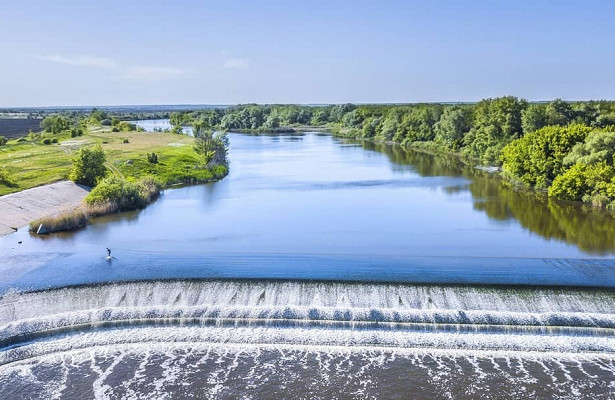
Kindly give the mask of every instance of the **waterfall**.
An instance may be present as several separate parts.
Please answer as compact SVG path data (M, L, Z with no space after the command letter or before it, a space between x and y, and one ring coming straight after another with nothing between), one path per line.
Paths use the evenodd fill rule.
M375 346L414 347L438 347L438 340L447 341L446 335L454 335L444 347L457 348L458 337L463 338L465 347L480 348L530 348L535 351L555 349L578 351L589 348L610 351L611 336L615 333L615 293L605 290L571 289L545 289L425 285L282 281L185 280L181 281L151 281L107 284L56 289L27 293L9 293L0 300L0 345L14 347L42 336L46 337L68 331L98 329L116 327L171 325L201 327L203 332L208 329L219 333L230 327L263 332L260 340L269 343L284 342L293 343L292 334L304 339L315 333L310 345L318 345L319 335L326 329L325 339L334 341L335 336L370 335L371 340L356 338L357 343ZM553 345L558 339L590 335L583 341L567 341L567 346ZM227 340L249 342L256 334L245 331L246 339L235 335ZM584 346L573 342L590 342L594 339L605 343ZM531 337L527 344L514 344L512 336L520 337L520 343ZM268 336L271 332L289 336L283 339ZM482 343L479 335L489 335L489 343ZM435 338L437 334L445 336L434 341L420 336ZM496 339L495 334L502 336L500 345ZM539 348L535 341L541 342L545 349Z
M81 379L85 369L92 380L84 391L97 398L129 396L131 390L144 396L169 379L183 383L173 393L183 393L181 388L203 385L201 376L195 371L208 371L210 381L238 382L232 393L242 393L240 382L257 387L283 387L294 375L306 378L302 391L313 385L331 381L331 390L346 378L348 389L380 392L387 387L365 385L374 380L385 382L390 377L385 368L402 368L412 372L422 382L437 376L428 390L446 392L465 379L514 396L511 388L526 386L531 393L565 393L570 387L602 393L615 374L615 293L608 290L561 288L498 287L291 281L223 280L181 280L114 283L5 294L0 300L0 388L5 381L8 396L32 386L50 398L69 389L66 376ZM126 367L136 376L125 382ZM401 391L407 381L392 382ZM116 382L115 387L101 385L103 381ZM317 376L309 375L311 370L323 372ZM46 380L32 378L41 374ZM488 384L482 381L494 377Z

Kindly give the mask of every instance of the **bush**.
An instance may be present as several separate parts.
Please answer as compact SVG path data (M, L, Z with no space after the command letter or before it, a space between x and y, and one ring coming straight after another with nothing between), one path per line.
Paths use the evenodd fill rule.
M128 139L124 139L123 142L125 144L126 144L130 143Z
M4 167L0 167L0 185L3 185L9 187L17 187L16 183L11 176L8 170Z
M159 195L161 184L156 180L150 177L144 179L139 182L129 182L124 179L112 176L102 180L88 195L85 200L89 206L93 206L109 204L113 204L117 205L117 210L122 211L133 210L143 208Z
M158 157L156 153L147 153L147 158L149 163L153 164L157 164L158 162Z
M82 136L83 134L83 130L80 128L72 128L70 132L71 133L71 137L75 137Z
M53 142L52 141L50 138L46 138L42 140L42 143L45 145L49 145Z
M100 179L104 177L106 173L106 169L104 165L106 161L105 155L99 144L93 148L83 148L78 151L72 159L73 168L69 178L77 183L92 187L96 185Z
M57 138L53 138L51 141L51 143L57 144L58 143L58 139Z
M0 136L0 146L2 146L6 144L8 140L7 138L1 135Z

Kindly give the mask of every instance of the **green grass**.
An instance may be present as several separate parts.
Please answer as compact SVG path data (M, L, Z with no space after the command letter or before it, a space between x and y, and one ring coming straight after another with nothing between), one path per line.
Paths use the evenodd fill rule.
M0 182L0 195L15 192L61 180L67 179L71 169L71 157L74 152L84 146L92 146L99 143L105 152L110 169L115 174L119 173L129 180L137 180L147 175L154 175L165 185L202 182L218 179L226 175L226 169L218 167L213 171L199 167L199 159L193 148L193 138L187 136L168 133L146 132L111 132L109 127L90 126L83 136L72 138L68 133L55 135L47 134L40 138L23 141L11 140L5 145L0 147L0 166L4 166L15 185L6 185ZM147 160L147 152L158 154L159 164L150 164ZM60 143L48 145L41 144L43 137L57 138ZM123 143L126 138L129 143Z

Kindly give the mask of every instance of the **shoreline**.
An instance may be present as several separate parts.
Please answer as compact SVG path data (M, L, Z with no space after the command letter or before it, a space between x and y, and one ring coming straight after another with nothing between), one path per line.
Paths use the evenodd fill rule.
M71 181L60 181L53 183L44 185L5 195L0 197L0 212L3 218L0 222L0 237L9 235L26 226L32 222L42 218L49 217L76 209L83 204L83 200L91 189L82 185L78 185Z

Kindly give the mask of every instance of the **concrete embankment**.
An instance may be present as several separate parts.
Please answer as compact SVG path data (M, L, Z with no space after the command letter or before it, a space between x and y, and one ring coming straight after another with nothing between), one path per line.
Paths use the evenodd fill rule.
M19 228L27 225L31 222L42 217L54 215L62 211L76 207L81 204L83 199L88 193L88 189L69 181L63 181L38 187L7 195L0 197L0 237L14 232L14 228Z

